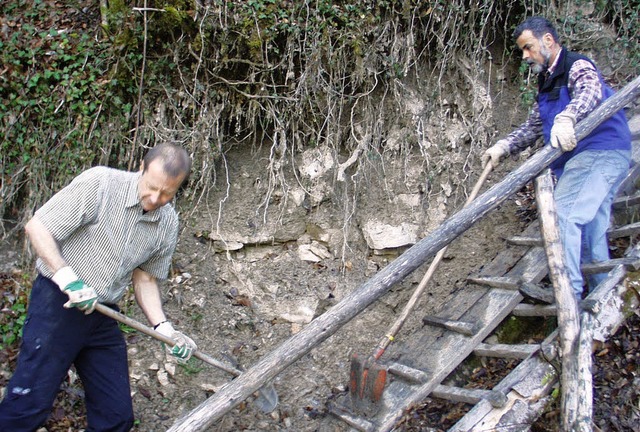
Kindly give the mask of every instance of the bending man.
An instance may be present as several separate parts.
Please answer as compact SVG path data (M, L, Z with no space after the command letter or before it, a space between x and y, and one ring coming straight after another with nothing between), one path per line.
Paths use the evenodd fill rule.
M185 150L171 144L162 144L150 150L144 158L139 172L131 173L105 167L94 167L82 173L41 207L24 228L38 257L36 265L38 273L33 285L16 369L6 389L6 395L0 406L0 430L14 432L35 430L46 421L61 384L72 364L83 381L89 431L129 431L134 423L125 340L115 320L93 312L96 301L115 308L132 282L136 300L150 323L155 329L177 342L170 353L187 360L196 347L192 340L175 330L164 314L157 280L167 278L178 235L178 217L170 203L190 171L191 161Z
M504 156L518 152L531 145L542 135L547 145L562 149L564 153L550 165L557 181L554 194L557 210L560 234L565 253L565 262L576 298L580 300L583 293L583 280L580 264L609 260L609 252L606 232L610 223L611 205L617 189L629 169L631 143L630 132L624 112L620 111L605 121L580 142L576 142L574 126L614 93L607 85L591 59L562 47L555 29L548 20L540 17L531 17L518 26L513 35L524 59L538 76L538 91L534 105L526 121L519 127L487 150L482 157L483 165L490 163L495 167ZM592 290L606 275L598 274L589 277L588 285Z

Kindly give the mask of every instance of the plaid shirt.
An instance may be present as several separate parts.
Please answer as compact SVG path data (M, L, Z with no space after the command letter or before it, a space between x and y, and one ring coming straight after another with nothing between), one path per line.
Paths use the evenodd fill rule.
M576 123L585 117L600 104L603 97L603 90L598 71L591 63L585 60L578 60L573 63L569 71L568 90L572 101L566 106L563 112L575 115ZM505 138L509 144L511 153L517 153L534 144L543 132L538 103L535 101L527 120ZM559 54L554 63L549 69L549 74L553 73L561 56Z
M63 257L80 278L95 289L101 303L115 303L120 299L131 282L133 269L140 268L158 279L165 279L169 271L178 236L178 216L171 205L166 205L156 210L144 213L138 196L138 182L142 173L127 172L105 167L94 167L82 173L45 203L35 214L57 241ZM50 279L54 275L42 260L38 259L36 265L39 272Z

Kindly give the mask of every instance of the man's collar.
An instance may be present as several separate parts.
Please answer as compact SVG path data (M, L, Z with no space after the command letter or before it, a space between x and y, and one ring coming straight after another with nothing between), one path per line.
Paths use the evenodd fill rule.
M548 71L549 75L554 75L555 72L558 67L560 60L561 56L562 58L564 54L564 48L561 47L556 56L552 64L548 67L547 71Z

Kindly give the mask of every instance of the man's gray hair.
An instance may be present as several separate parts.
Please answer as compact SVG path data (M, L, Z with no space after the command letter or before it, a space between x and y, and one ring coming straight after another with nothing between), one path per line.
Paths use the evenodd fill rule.
M143 170L145 173L150 164L155 160L161 160L163 164L163 170L170 176L175 178L184 175L186 180L190 172L192 161L185 149L173 143L162 143L149 150L143 159Z
M556 30L550 21L543 17L538 16L534 16L527 19L519 25L517 26L512 35L514 39L518 39L524 31L529 30L537 39L541 39L547 33L551 34L554 40L558 43L561 43Z

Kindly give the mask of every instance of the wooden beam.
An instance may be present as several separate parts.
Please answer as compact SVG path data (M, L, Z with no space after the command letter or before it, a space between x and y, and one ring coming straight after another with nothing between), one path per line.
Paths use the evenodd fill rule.
M580 333L580 322L577 302L565 264L564 249L561 241L553 192L553 183L551 172L548 168L541 175L536 178L536 199L548 261L550 278L553 283L555 298L558 305L558 323L562 356L561 408L562 430L568 431L572 430L578 419L584 416L591 416L590 412L578 412L578 401L582 396L578 394L580 380L586 378L580 375L584 371L578 363L578 352Z

